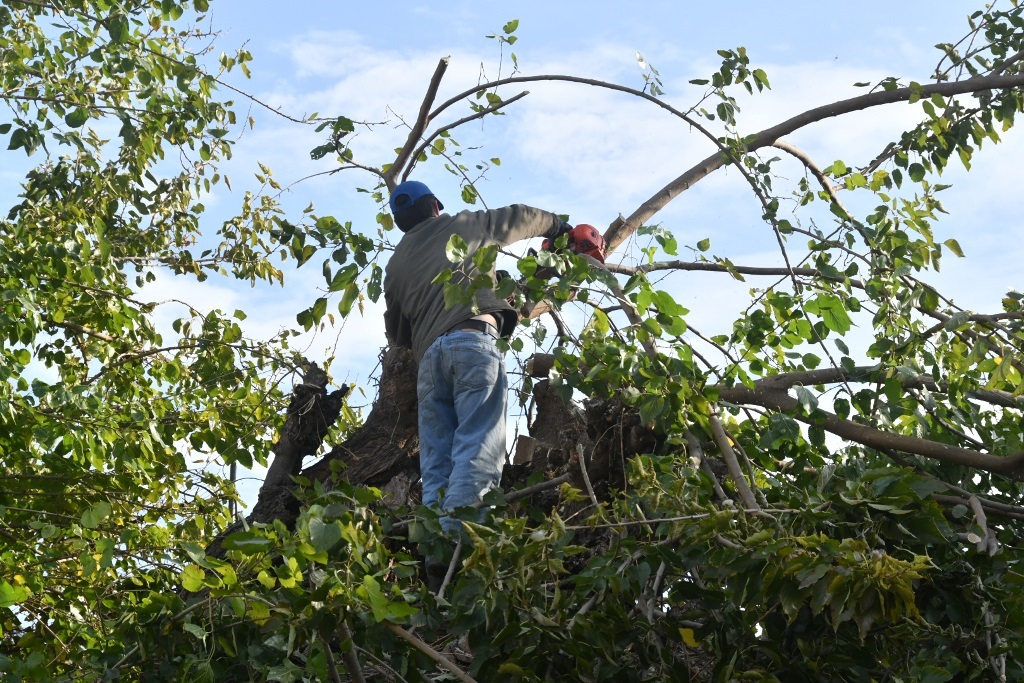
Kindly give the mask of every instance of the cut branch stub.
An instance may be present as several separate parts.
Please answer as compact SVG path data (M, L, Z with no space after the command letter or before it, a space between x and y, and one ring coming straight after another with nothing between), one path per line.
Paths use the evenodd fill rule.
M292 477L300 472L303 458L315 454L322 444L324 438L339 416L344 398L350 390L350 386L343 386L338 390L328 393L326 389L328 378L326 372L312 363L304 362L304 381L295 386L287 411L287 416L278 440L271 449L274 455L250 517L251 521L271 521L284 515L293 517L294 502L291 493L295 485Z

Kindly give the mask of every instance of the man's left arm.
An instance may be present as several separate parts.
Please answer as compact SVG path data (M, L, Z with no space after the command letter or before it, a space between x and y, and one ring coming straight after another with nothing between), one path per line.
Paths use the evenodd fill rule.
M407 317L403 315L400 307L389 294L385 293L386 308L384 316L386 338L391 346L395 345L412 348L412 334L411 325Z

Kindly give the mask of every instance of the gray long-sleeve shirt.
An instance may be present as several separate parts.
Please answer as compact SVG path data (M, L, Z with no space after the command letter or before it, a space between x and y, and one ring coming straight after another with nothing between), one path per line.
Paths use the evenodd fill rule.
M403 235L387 265L384 290L387 309L385 315L386 334L390 343L411 347L418 362L435 338L478 313L494 313L501 321L501 336L511 334L517 322L517 315L510 305L496 296L493 291L483 289L476 292L477 312L468 306L445 307L444 286L432 283L438 274L449 268L453 270L453 282L470 282L478 273L471 259L467 259L461 268L449 260L445 248L453 234L459 234L467 244L470 256L479 248L493 244L506 246L526 238L557 235L561 220L556 214L519 204L493 210L463 211L453 216L445 214L422 221Z

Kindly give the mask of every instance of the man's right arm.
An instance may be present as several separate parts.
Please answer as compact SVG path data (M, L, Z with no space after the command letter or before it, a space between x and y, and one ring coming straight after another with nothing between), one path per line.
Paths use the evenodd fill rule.
M503 245L509 245L524 239L536 237L545 237L554 239L568 232L572 228L556 214L522 204L516 204L487 211L489 239Z

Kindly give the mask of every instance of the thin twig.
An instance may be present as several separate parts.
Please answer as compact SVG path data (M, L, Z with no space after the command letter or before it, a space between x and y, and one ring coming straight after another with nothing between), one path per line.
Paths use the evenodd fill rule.
M739 461L721 422L717 415L713 413L710 416L710 422L714 438L717 444L731 476L736 486L738 494L745 508L759 510L760 506L753 493L740 466Z
M566 530L575 530L620 529L637 526L648 526L666 523L674 523L707 519L721 512L703 513L667 518L657 518L646 520L633 520L590 525L566 525ZM759 508L741 510L743 513L754 514L760 512L771 515L776 514L793 514L805 511L796 509L773 509L763 510Z
M452 123L442 127L435 131L423 141L409 157L409 165L402 175L403 180L407 180L415 166L419 157L432 142L434 140L445 132L469 122L483 117L510 105L529 94L529 91L524 91L496 105L481 110L471 115L458 120Z
M440 587L437 592L437 597L443 600L445 591L453 578L461 558L461 554L463 543L462 539L460 538L454 550L452 559L449 564L444 578Z
M390 622L384 622L385 627L410 644L416 649L428 656L439 665L451 673L457 678L464 683L477 683L473 678L468 675L452 662L432 648L426 643L417 637L401 627Z
M394 679L405 683L409 682L390 666L372 653L364 648L353 645L354 649L362 653L367 659L371 660L376 667L383 671L384 675L389 681Z
M691 456L699 460L701 469L708 475L712 482L716 500L721 504L729 499L721 485L717 477L711 468L703 449L695 435L688 429L685 434L688 449Z
M506 502L513 502L520 499L545 490L556 487L570 480L572 474L566 473L556 478L517 490L508 493L505 497Z
M566 631L571 631L578 618L586 614L597 602L601 595L605 592L603 590L592 595L588 600L577 612L568 623L566 627ZM624 570L635 560L632 555L624 560L616 570L616 575L621 575Z
M553 479L510 492L505 497L505 502L510 503L533 494L557 487L563 483L568 482L571 478L571 473L566 473ZM396 521L392 528L403 528L409 525L413 521L410 519ZM471 506L478 509L487 506L487 503L479 502Z
M324 648L325 657L327 661L330 678L333 683L342 683L336 661L327 639L321 636Z
M584 483L594 507L599 508L599 503L592 485L586 466L583 445L578 443L576 449Z
M338 624L338 631L343 643L350 640L352 646L348 648L342 648L343 656L348 673L351 679L355 683L365 683L365 679L362 673L362 669L357 655L353 637L346 618L342 618Z

